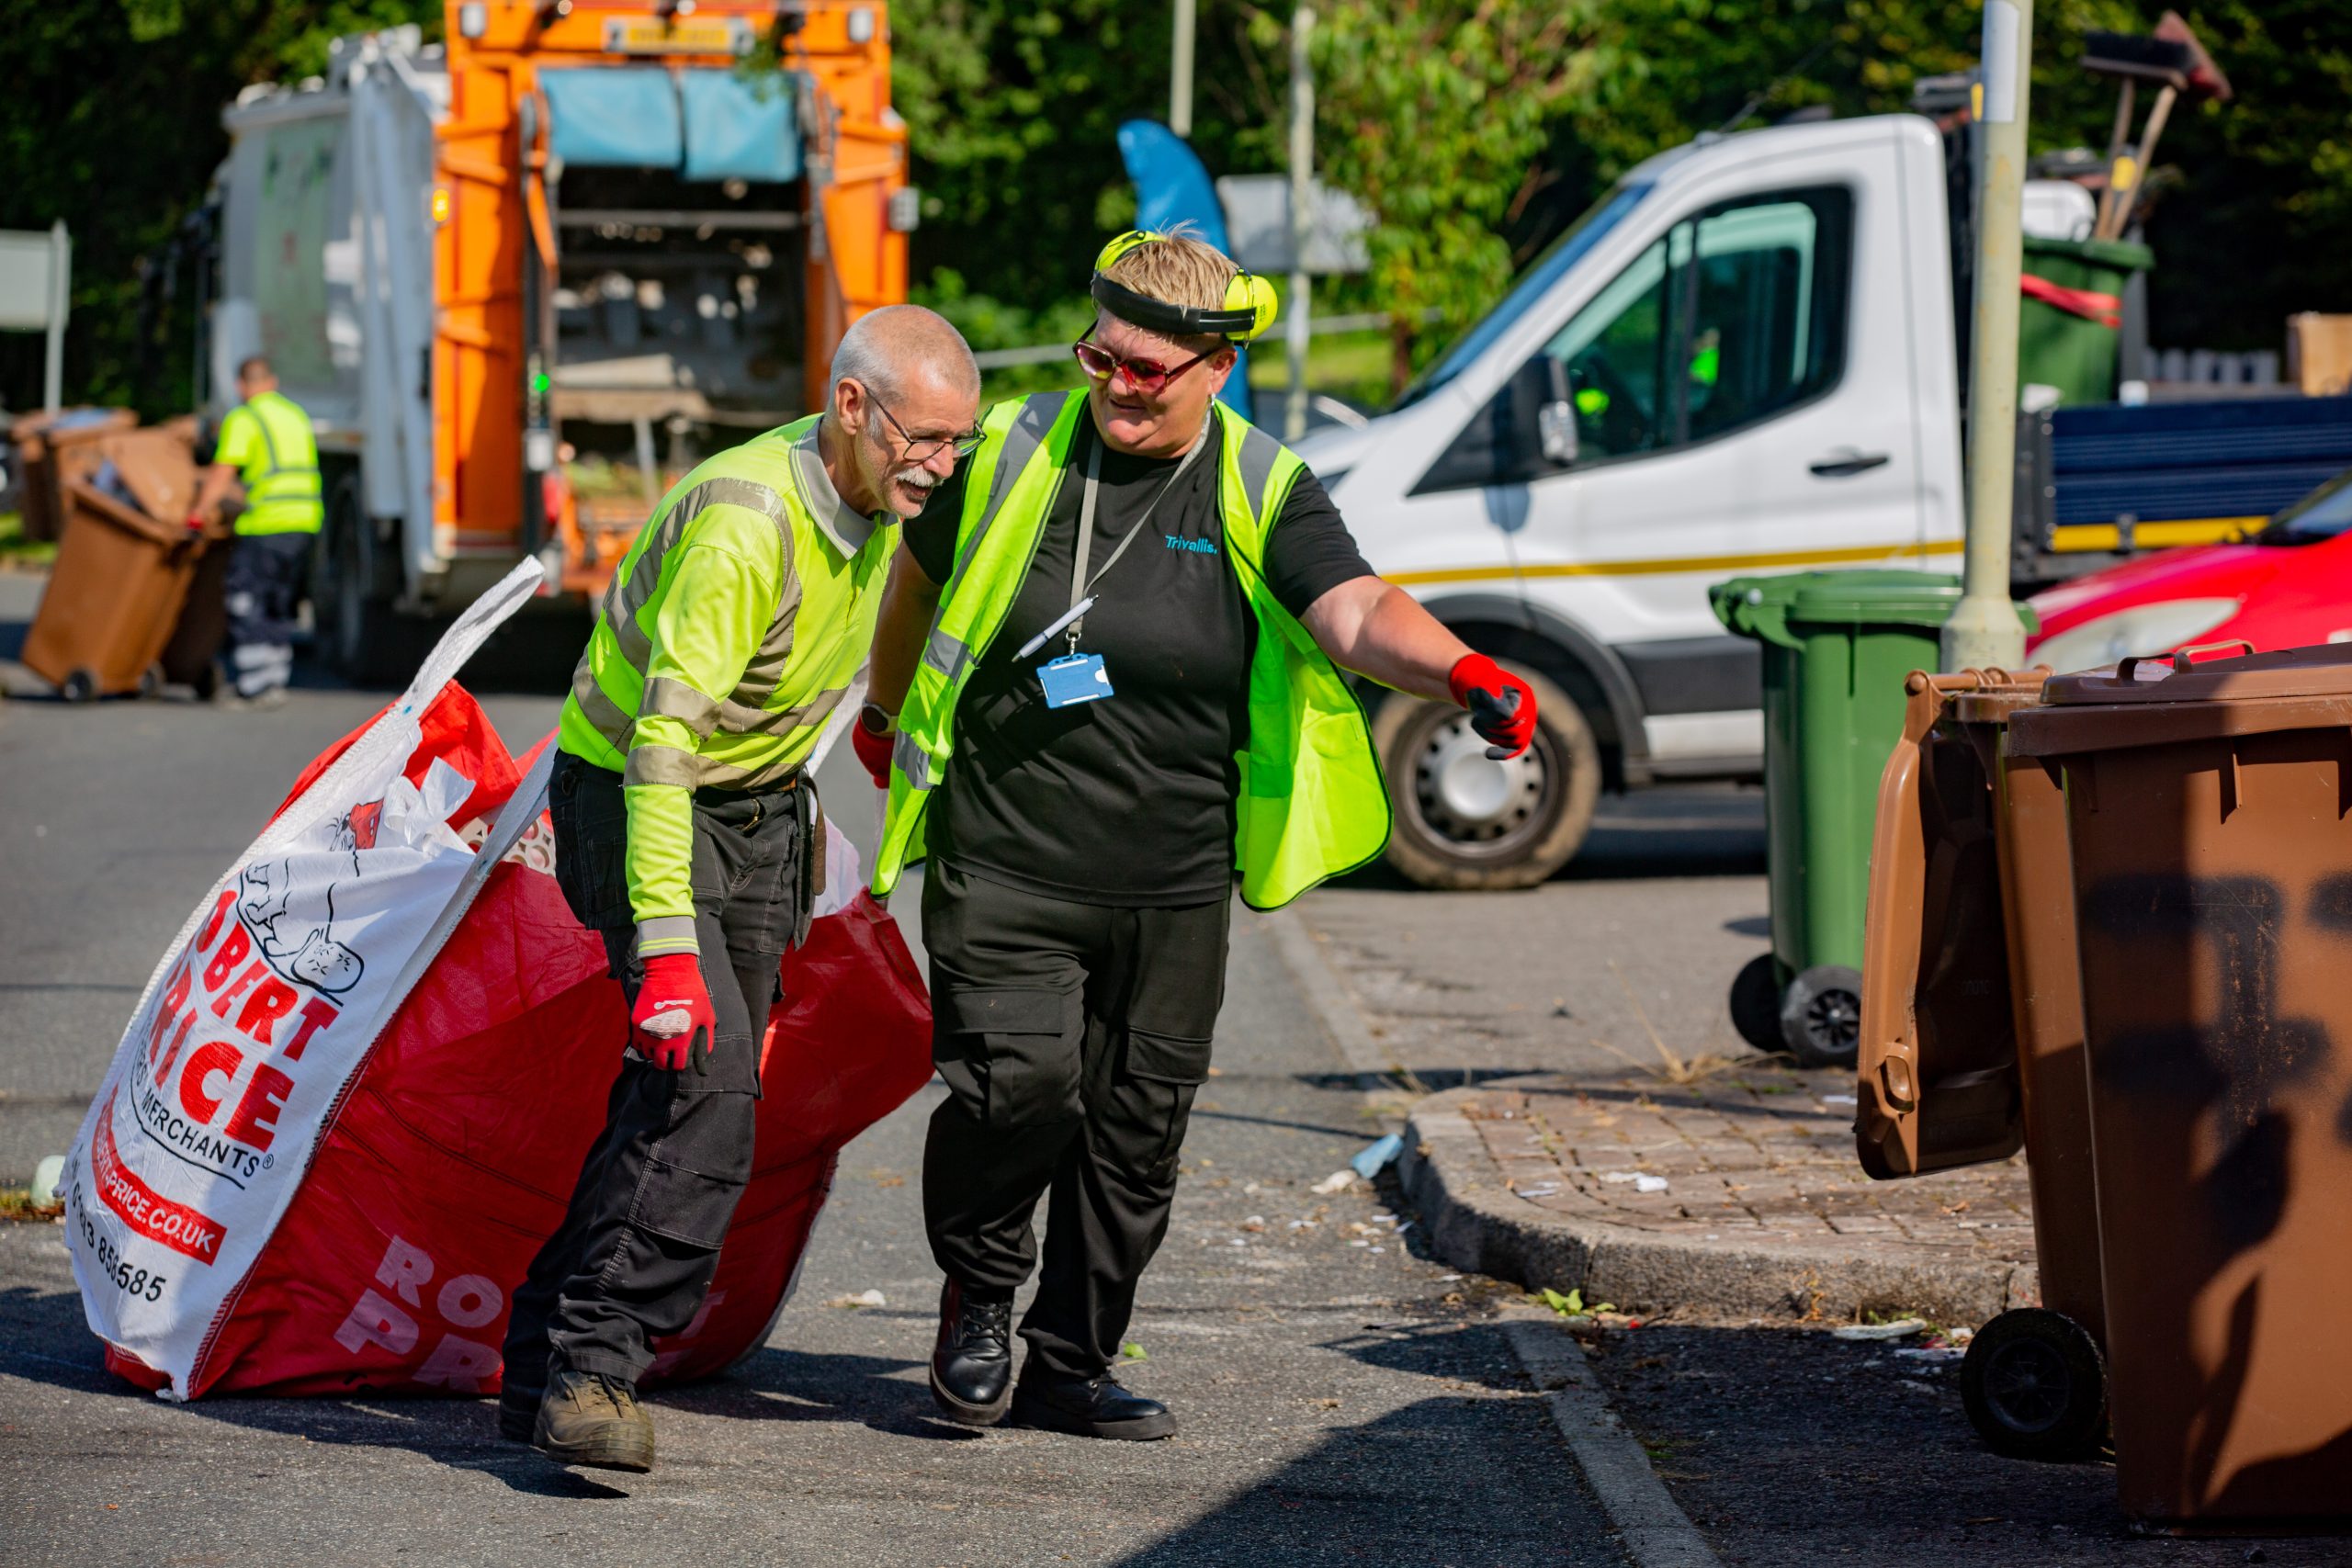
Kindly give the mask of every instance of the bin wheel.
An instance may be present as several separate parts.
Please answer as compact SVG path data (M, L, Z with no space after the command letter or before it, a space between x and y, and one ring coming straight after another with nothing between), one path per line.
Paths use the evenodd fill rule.
M217 659L209 659L196 674L193 683L193 691L198 701L208 704L213 702L226 684L222 665Z
M69 673L60 688L60 695L68 703L85 703L95 699L98 692L98 684L96 673L86 669L76 669Z
M153 663L141 673L137 689L138 694L141 699L153 700L162 694L164 682L164 674L160 663Z
M2020 1308L2005 1312L1988 1323L1973 1337L1960 1369L1960 1385L1964 1409L1973 1427L1992 1450L2008 1457L2043 1461L2069 1461L2095 1450L2107 1423L2107 1382L2102 1354L2089 1333L2073 1319L2047 1308Z
M1857 970L1840 965L1818 965L1797 974L1779 1000L1779 1029L1781 1042L1804 1066L1853 1066L1857 1065L1862 980Z
M1729 991L1729 1013L1736 1031L1746 1043L1760 1052L1774 1053L1786 1049L1780 1015L1781 988L1774 957L1769 952L1752 960L1737 973Z

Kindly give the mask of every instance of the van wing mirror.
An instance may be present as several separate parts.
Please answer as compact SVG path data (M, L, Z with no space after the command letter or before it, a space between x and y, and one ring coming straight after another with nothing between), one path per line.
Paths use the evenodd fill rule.
M1537 430L1540 452L1546 461L1557 467L1569 467L1577 461L1579 448L1575 410L1569 388L1566 367L1559 360L1547 355L1542 357L1546 369L1546 394L1537 410Z

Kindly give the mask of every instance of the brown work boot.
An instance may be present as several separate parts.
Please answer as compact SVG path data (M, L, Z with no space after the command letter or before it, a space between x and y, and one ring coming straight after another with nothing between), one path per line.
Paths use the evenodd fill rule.
M559 1462L640 1472L650 1471L654 1459L654 1435L651 1422L627 1384L610 1376L567 1370L555 1372L537 1412L532 1445Z

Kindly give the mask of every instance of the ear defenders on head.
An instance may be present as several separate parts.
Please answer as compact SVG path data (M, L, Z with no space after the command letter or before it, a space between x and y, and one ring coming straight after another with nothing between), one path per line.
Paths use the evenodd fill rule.
M1240 344L1262 335L1276 321L1278 299L1271 282L1244 269L1229 282L1222 307L1214 309L1180 306L1138 293L1107 277L1107 269L1133 249L1168 237L1154 231L1130 231L1111 240L1097 255L1090 293L1109 312L1141 328L1170 336L1220 335Z

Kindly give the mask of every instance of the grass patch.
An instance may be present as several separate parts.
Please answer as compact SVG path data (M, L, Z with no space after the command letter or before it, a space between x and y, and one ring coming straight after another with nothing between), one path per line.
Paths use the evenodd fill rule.
M20 565L47 566L53 562L58 549L54 541L33 541L25 536L22 513L12 512L0 514L0 565Z
M1367 409L1381 410L1391 401L1389 377L1393 352L1387 333L1382 329L1309 336L1307 378L1310 389L1338 396ZM1281 393L1288 386L1287 346L1277 338L1258 346L1250 356L1250 385L1261 395ZM1279 420L1261 419L1260 423L1272 428Z
M62 1201L39 1208L32 1203L29 1187L0 1187L0 1223L14 1222L45 1222L54 1220L62 1214Z

